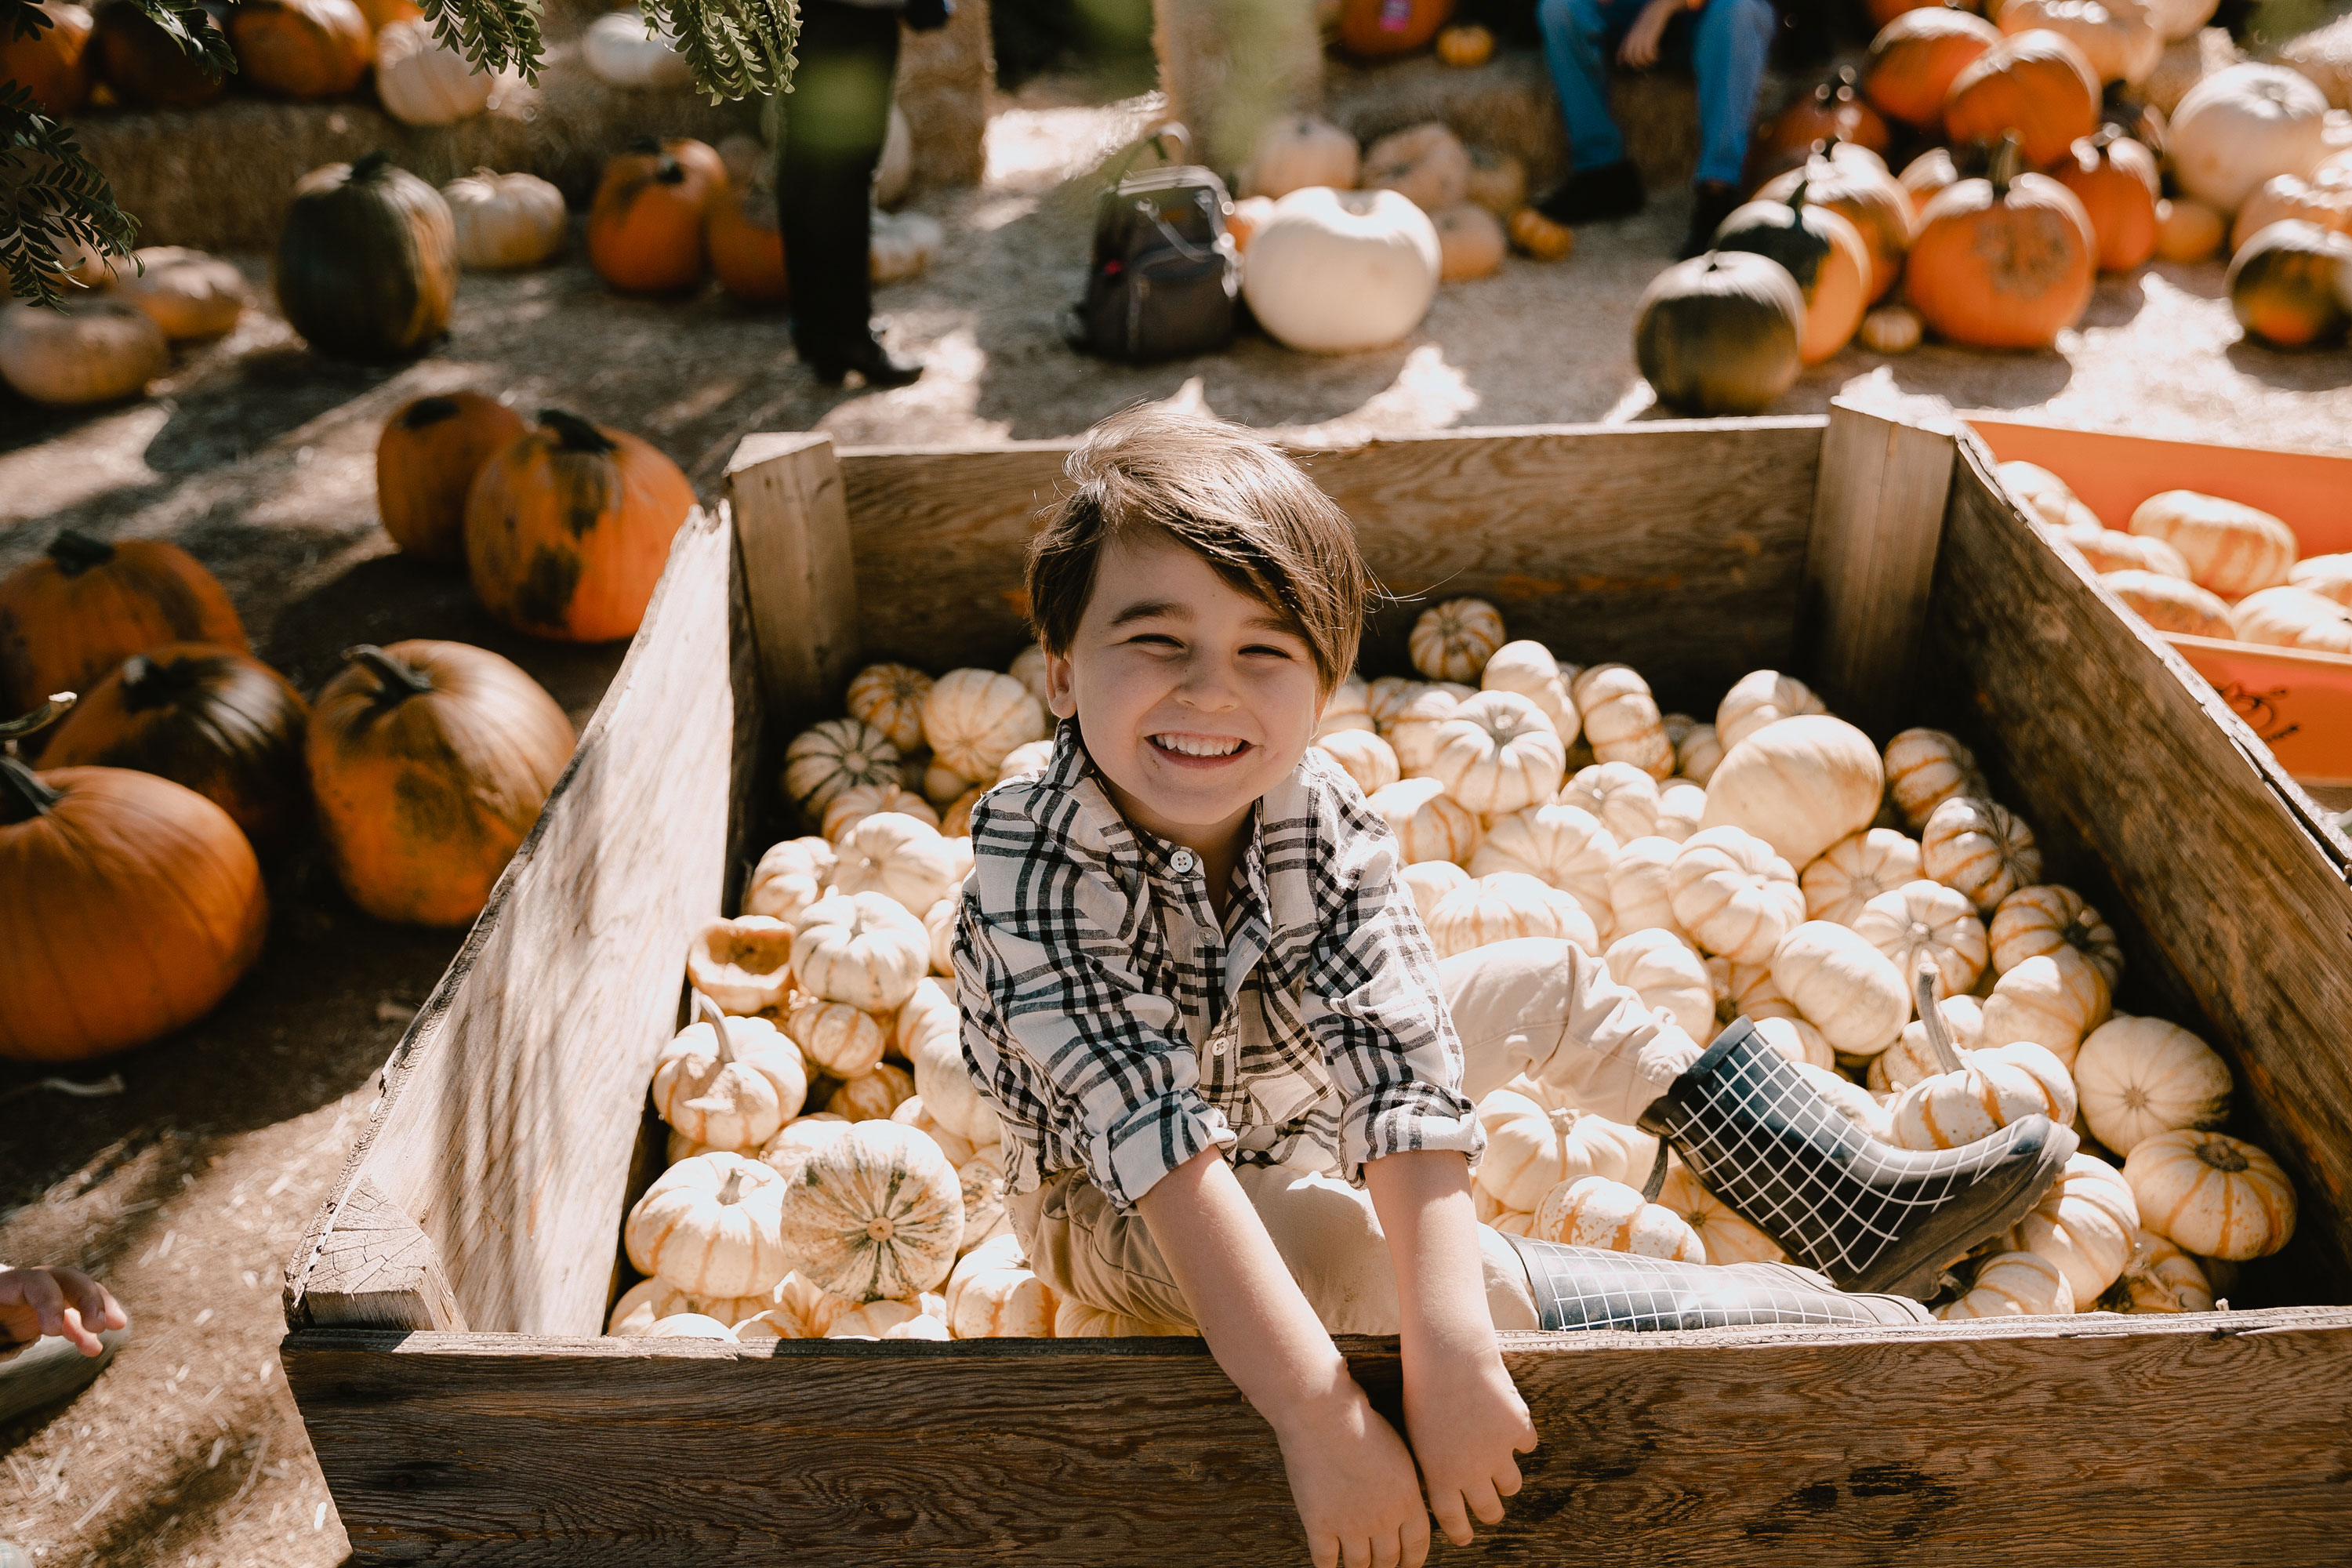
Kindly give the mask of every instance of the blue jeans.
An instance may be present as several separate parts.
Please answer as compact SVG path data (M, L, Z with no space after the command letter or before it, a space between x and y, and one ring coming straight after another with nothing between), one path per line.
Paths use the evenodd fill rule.
M1668 25L1667 40L1687 35L1697 87L1701 153L1696 176L1699 182L1739 184L1766 55L1776 23L1769 0L1707 0L1703 10L1680 16ZM1540 0L1538 10L1547 62L1566 121L1572 167L1591 169L1625 158L1622 137L1608 110L1608 73L1616 45L1639 14L1646 0Z

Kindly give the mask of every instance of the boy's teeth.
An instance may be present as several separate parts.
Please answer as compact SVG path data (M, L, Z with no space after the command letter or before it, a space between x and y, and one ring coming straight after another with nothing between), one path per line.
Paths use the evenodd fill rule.
M1160 744L1171 751L1192 756L1212 757L1229 755L1240 749L1242 742L1234 739L1162 735L1156 738Z

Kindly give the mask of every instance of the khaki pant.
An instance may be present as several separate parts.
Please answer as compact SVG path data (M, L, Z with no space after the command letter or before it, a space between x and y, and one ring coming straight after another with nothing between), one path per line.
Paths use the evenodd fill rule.
M1442 963L1438 976L1465 1052L1463 1090L1473 1101L1524 1074L1566 1102L1610 1120L1632 1123L1700 1053L1702 1046L1610 978L1601 963L1562 940L1526 939L1481 948ZM1243 1166L1234 1173L1303 1292L1331 1333L1395 1334L1400 1327L1396 1289L1383 1233L1369 1194L1336 1176L1281 1167ZM1008 1214L1037 1274L1056 1292L1096 1308L1179 1328L1196 1323L1140 1214L1120 1214L1081 1171L1066 1171L1008 1201ZM1498 1330L1538 1327L1527 1277L1507 1240L1481 1225L1481 1254L1489 1308Z

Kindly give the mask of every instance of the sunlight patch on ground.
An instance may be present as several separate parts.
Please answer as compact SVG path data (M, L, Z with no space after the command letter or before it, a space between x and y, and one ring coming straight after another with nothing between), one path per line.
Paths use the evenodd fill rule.
M1110 153L1139 135L1150 121L1165 112L1165 96L1156 92L1098 108L1007 109L991 117L986 132L983 189L993 192L1039 193L1095 167Z
M1307 443L1339 443L1380 435L1453 426L1481 405L1481 397L1459 368L1446 362L1443 345L1426 342L1412 350L1391 384L1353 410L1329 420L1285 431L1287 437Z
M106 491L147 485L162 477L145 462L144 452L172 417L172 405L160 400L95 418L77 430L75 460L68 463L44 461L44 447L37 444L0 457L0 521L41 521L48 514L91 500Z
M911 440L907 428L934 427L950 421L971 431L952 444L980 445L1009 438L1008 422L981 419L977 412L981 384L987 373L989 360L968 322L932 335L926 333L922 355L926 368L923 377L908 387L852 397L828 412L816 425L842 446L901 444Z

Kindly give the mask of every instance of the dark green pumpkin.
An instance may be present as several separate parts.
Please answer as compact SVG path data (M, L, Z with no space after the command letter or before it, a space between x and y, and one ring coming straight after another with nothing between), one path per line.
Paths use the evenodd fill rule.
M45 768L93 765L131 769L167 778L207 797L226 811L264 857L286 847L304 830L310 818L310 792L304 748L309 707L281 675L247 654L205 643L169 643L130 658L83 698L51 736L42 760Z
M2227 287L2234 315L2248 334L2273 347L2294 349L2324 342L2343 335L2352 306L2352 241L2306 220L2283 220L2260 229L2233 257L2227 274Z
M330 357L362 361L395 360L419 353L446 331L459 277L453 221L445 199L430 185L376 152L349 165L333 163L314 171L298 184L276 256L277 295L286 318L314 349Z
M1787 268L1766 257L1738 252L1714 252L1669 267L1654 279L1639 302L1635 339L1637 363L1664 406L1700 417L1760 412L1792 384L1801 371L1800 349L1804 314L1802 294Z

